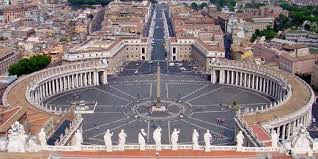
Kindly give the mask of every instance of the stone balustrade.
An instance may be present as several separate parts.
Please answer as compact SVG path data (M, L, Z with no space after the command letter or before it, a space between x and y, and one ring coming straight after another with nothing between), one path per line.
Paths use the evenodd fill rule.
M266 147L242 147L241 152L276 152L278 148ZM78 151L72 146L48 146L42 148L42 151L53 151L51 152L58 151ZM82 145L81 147L81 151L105 151L107 150L105 145ZM212 145L208 148L212 151L238 151L236 146L218 146ZM129 145L125 144L125 150L139 150L141 146L137 145ZM189 144L190 145L178 145L178 150L192 150L193 146ZM172 149L172 145L162 145L162 150L170 150ZM156 150L156 149L155 145L146 145L146 150ZM117 145L112 147L112 151L120 151L119 147ZM204 146L199 146L198 150L203 151L204 151Z
M70 125L70 128L66 130L68 131L66 132L64 132L63 138L59 140L58 145L66 145L75 132L79 129L82 123L83 119L79 114L75 119Z

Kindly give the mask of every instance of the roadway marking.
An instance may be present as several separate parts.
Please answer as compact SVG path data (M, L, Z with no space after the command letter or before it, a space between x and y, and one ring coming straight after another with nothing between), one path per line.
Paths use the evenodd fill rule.
M229 130L234 132L234 129L230 129L230 128L215 124L205 121L204 121L200 119L195 118L188 116L188 118L198 121L211 125L225 129Z
M109 84L110 87L128 96L136 100L137 100L137 98L123 91L118 88L114 87L110 85Z
M208 86L210 85L203 85L205 86L201 87L198 89L194 91L193 91L186 95L180 98L181 99L183 99L197 92L198 91L199 91L207 87Z
M203 127L196 124L190 122L184 119L181 119L181 121L183 121L192 125L199 128L206 130L211 130L209 131L213 133L224 137L227 138L227 137L223 135L209 129L207 129Z
M168 84L167 82L165 86L166 88L166 99L169 99L168 94Z
M128 117L124 118L117 120L111 122L96 126L83 130L82 132L85 132L90 130L95 129L98 127L102 127L113 123L125 120L130 118L131 117Z
M113 94L106 91L102 90L98 88L93 88L96 89L98 91L111 95L120 99L124 100L128 102L129 102L131 101L127 99Z
M108 130L112 131L121 127L129 124L136 121L138 119L133 119L135 120L132 120L124 124L122 124L118 126ZM105 132L103 132L89 138L95 138L103 134L105 134L106 130Z
M217 88L206 93L200 95L189 100L186 101L189 102L201 97L206 95L217 91L224 88L224 86L220 86L222 87Z

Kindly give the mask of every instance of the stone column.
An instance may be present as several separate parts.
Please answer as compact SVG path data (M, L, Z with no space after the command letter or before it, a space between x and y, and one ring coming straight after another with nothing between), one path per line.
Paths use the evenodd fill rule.
M59 80L60 87L59 90L60 88L59 92L61 92L65 89L63 87L64 81L61 79L64 77L60 77Z
M211 80L212 84L215 84L217 82L216 77L216 70L212 69L211 70Z
M282 139L285 140L286 126L286 124L284 124L282 130Z
M70 88L75 88L75 75L71 75L71 81L72 87Z
M235 71L231 70L231 84L234 85L235 83L234 76L234 72Z
M79 86L79 74L74 74L74 78L75 76L74 80L75 84L75 88L78 88Z
M94 85L98 85L99 84L98 79L98 72L96 70L93 72L93 76L94 80L93 79Z
M219 79L219 83L222 84L224 84L225 80L224 76L225 78L225 71L222 69L220 69Z
M104 82L102 83L107 84L108 83L107 72L106 68L103 72L103 76L104 80L103 78Z
M256 74L255 79L256 77L255 81L256 79L255 86L256 84L255 88L256 87L255 89L259 91L259 78Z
M291 131L291 123L286 124L288 125L287 128L287 141L289 139Z
M262 83L263 88L262 89L265 94L266 92L266 78L263 78Z
M263 92L263 78L261 77L259 77L259 91Z
M230 84L230 74L229 70L225 71L227 72L227 78L226 76L227 82L225 83Z
M251 79L252 77L251 82L251 88L254 89L255 89L255 77L252 73L251 75Z
M83 85L83 73L78 74L80 75L79 78L80 76L79 85L81 88Z
M88 77L89 85L92 85L92 75L91 74L93 73L89 72L88 73Z
M244 73L240 72L240 86L243 86L243 74Z
M87 86L87 72L85 72L84 75L84 87Z
M235 72L235 85L238 85L238 74L239 74L236 70Z
M56 90L56 80L54 78L52 81L52 95L55 94Z
M49 91L49 96L52 95L52 85L51 81L48 81Z

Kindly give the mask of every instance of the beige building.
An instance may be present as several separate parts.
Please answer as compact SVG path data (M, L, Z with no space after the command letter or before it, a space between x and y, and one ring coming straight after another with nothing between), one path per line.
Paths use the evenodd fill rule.
M10 65L11 65L17 62L20 58L20 53L19 53L12 49L8 48L0 48L0 75L3 75L7 73Z
M98 61L105 60L108 65L108 70L107 68L109 74L114 74L119 72L126 62L131 61L146 60L150 60L150 51L148 47L150 46L147 38L136 39L120 38L108 38L110 39L104 38L106 39L91 39L86 41L81 44L70 49L69 52L64 54L63 58L63 62L66 63L82 61Z

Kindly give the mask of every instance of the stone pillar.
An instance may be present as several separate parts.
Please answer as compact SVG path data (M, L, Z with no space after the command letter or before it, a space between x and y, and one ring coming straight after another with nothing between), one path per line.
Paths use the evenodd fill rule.
M52 81L50 81L48 82L49 90L49 96L53 95L52 94Z
M92 85L92 73L90 72L88 72L88 79L89 83L88 81L89 85Z
M107 72L106 68L103 72L103 81L104 79L103 83L106 84L108 83Z
M235 83L234 76L234 72L235 71L231 70L231 84L234 85Z
M259 78L256 74L255 78L256 78L255 86L256 88L255 89L259 91Z
M79 86L79 74L74 74L75 80L74 79L75 84L75 88L78 88Z
M71 83L72 87L70 88L75 88L75 75L71 75Z
M286 138L285 139L286 129L286 124L284 124L282 130L282 139L285 140Z
M211 70L211 80L212 84L215 84L217 82L216 77L216 70L212 69Z
M59 92L61 92L65 89L63 87L64 81L61 79L64 77L60 77L59 80L60 88Z
M236 70L235 72L235 85L238 85L238 74L239 74Z
M84 75L84 87L87 86L87 72L85 72Z
M83 85L83 73L80 73L79 76L79 87L82 87Z
M222 84L224 84L225 80L224 76L225 78L225 70L221 69L220 70L219 79L219 83Z
M286 135L288 141L288 139L289 139L291 131L291 123L288 123L287 126L287 137Z
M225 83L230 84L230 74L229 70L225 71L227 72L227 78L226 76L227 82Z
M240 86L243 86L243 74L244 73L240 72Z
M56 90L56 80L54 78L52 81L52 95L55 94Z
M263 78L262 83L263 88L262 89L263 92L266 93L266 78Z
M94 85L98 85L99 84L98 73L96 69L93 73L93 75L94 81L93 79Z
M255 89L255 77L252 73L251 75L251 88L254 89Z
M247 77L248 77L247 73L244 73L244 87L247 87Z

